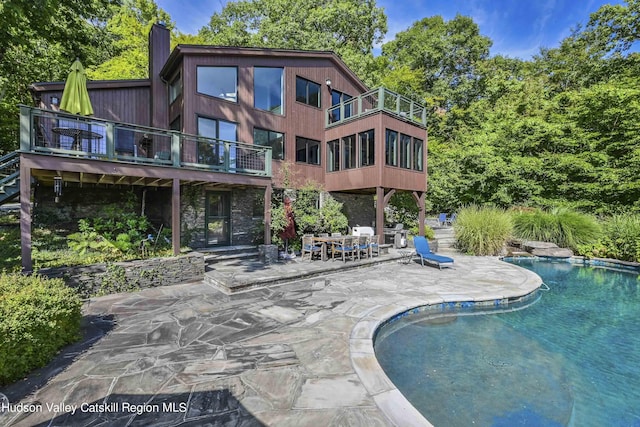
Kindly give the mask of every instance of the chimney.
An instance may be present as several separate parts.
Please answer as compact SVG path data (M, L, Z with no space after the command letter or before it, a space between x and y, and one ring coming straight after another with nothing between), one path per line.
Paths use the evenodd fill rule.
M170 54L170 32L162 22L153 25L149 34L149 77L151 84L150 108L151 116L151 126L163 129L168 129L169 123L169 112L168 99L166 85L162 80L159 74L166 62Z

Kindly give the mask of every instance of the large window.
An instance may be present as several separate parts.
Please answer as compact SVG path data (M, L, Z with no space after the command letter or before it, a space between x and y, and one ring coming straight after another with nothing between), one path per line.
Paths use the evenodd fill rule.
M320 164L320 141L313 140L301 137L296 137L296 161L299 162L318 165Z
M284 72L283 68L254 67L254 107L263 110L269 111L276 114L284 114L283 101L284 83L283 85L284 76Z
M254 144L259 145L272 147L272 159L283 160L284 158L284 134L282 133L264 129L254 128Z
M413 169L417 171L423 171L423 154L424 156L423 147L423 140L414 137L413 154Z
M392 130L386 129L385 148L385 164L392 166L397 166L397 160L398 138L398 132Z
M411 147L411 143L412 139L410 135L400 134L399 151L399 166L403 168L412 168L411 157L412 152Z
M327 143L327 171L329 172L336 171L340 171L340 140L332 140Z
M198 163L216 166L224 165L226 160L225 146L224 141L229 141L233 142L237 140L237 127L236 123L219 120L203 117L197 117L198 135L212 139L199 139L197 149ZM230 167L235 159L235 153L230 151L229 155Z
M360 167L366 166L370 166L375 164L375 133L373 129L368 131L362 132L359 135L359 140L360 156L359 163Z
M344 169L351 169L356 167L356 135L350 135L342 138L343 151L343 155Z
M237 67L223 67L197 66L197 92L203 94L220 98L228 101L237 102Z
M321 104L321 100L320 95L321 88L320 84L310 81L300 77L296 77L296 101L307 104L316 107L320 108Z
M169 102L172 103L182 94L182 80L181 75L179 72L176 77L173 79L169 85Z
M349 95L336 90L332 90L331 95L332 102L332 106L338 105L351 99L353 97ZM331 110L331 118L332 122L335 122L341 120L341 110L338 108ZM344 118L347 118L351 116L351 106L351 104L344 105Z

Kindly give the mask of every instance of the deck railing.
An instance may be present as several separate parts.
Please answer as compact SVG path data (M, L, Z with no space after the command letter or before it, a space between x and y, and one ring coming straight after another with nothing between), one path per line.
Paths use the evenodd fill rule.
M326 110L326 127L330 127L350 121L366 115L377 113L383 111L396 116L402 119L426 126L426 107L423 105L382 87L380 87L340 103Z
M271 176L271 164L272 148L268 147L204 137L166 130L111 121L25 106L20 106L21 124L21 151L44 153L54 155L71 156L96 160L131 162L154 165L266 176Z

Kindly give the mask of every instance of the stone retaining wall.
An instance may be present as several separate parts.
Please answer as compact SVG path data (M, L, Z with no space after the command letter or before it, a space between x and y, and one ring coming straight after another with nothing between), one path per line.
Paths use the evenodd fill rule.
M38 274L52 278L57 277L62 278L68 286L78 290L83 297L88 297L169 285L204 280L204 254L196 252L174 257L158 258L85 266L39 270Z

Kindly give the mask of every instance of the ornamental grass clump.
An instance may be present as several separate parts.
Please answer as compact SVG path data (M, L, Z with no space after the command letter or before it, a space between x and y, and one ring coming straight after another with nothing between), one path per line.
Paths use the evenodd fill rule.
M579 246L592 243L598 240L601 234L601 227L594 217L564 208L556 208L548 211L538 210L514 214L514 233L516 237L525 240L543 241L553 243L561 247L569 248L576 251Z
M511 216L501 209L493 207L486 207L470 206L462 209L458 214L454 226L454 232L458 247L462 251L474 255L498 255L511 235L513 226Z
M47 364L62 347L79 339L82 303L75 291L66 286L61 279L47 279L37 275L29 276L18 274L0 274L0 385L6 385L23 377L33 370Z

